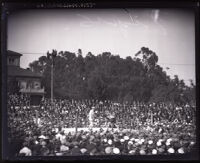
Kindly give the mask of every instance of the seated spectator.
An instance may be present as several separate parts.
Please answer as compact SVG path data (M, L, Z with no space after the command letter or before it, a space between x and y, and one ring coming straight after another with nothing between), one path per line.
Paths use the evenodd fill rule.
M32 156L32 152L28 147L28 143L26 142L23 143L23 147L19 152L19 154L27 156Z

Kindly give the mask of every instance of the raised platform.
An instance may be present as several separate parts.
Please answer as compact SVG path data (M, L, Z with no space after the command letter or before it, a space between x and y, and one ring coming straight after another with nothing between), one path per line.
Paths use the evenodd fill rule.
M77 128L77 132L78 131L82 131L80 130L84 131L88 131L92 130L93 132L98 131L101 129L105 132L105 131L109 130L110 132L112 129L112 128L107 128L103 127L105 128L100 128L95 127L93 128L89 129L91 128ZM61 129L65 132L63 133L70 133L68 132L75 133L76 129L76 128L63 128ZM122 131L124 132L129 131L133 131L135 130L127 129L123 129ZM119 128L113 128L113 132L114 131L119 131ZM56 128L55 130L57 133L58 129L58 128Z

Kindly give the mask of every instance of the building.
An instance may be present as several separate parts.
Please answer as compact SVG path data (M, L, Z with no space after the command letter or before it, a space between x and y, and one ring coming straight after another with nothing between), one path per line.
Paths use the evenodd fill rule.
M32 72L30 69L24 69L20 67L20 58L22 55L22 54L12 51L8 50L7 53L7 81L8 83L7 88L9 93L14 93L25 94L29 96L30 96L31 101L31 105L37 105L39 104L41 99L44 95L45 92L44 89L41 84L42 75L41 74Z

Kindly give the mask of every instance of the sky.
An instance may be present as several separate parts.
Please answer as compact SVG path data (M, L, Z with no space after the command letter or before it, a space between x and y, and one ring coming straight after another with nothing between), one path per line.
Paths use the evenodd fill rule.
M28 10L17 12L10 14L8 18L7 43L7 49L24 54L21 58L21 68L27 68L30 62L36 60L41 56L46 54L49 49L50 53L54 49L61 51L68 51L77 53L80 48L84 56L89 52L95 55L101 54L103 52L110 52L123 58L129 56L133 57L139 51L142 46L147 47L156 53L159 59L158 64L162 66L167 73L169 75L173 78L174 75L178 75L179 79L183 79L188 86L191 78L195 83L195 30L194 13L188 10L162 9L138 9L130 8L128 9L58 9L42 9Z

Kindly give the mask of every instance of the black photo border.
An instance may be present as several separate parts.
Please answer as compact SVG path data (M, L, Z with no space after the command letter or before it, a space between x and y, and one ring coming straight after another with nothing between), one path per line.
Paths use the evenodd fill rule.
M1 121L2 127L1 133L2 139L1 155L3 160L23 160L27 161L34 160L54 160L58 161L75 160L199 160L199 96L199 82L200 76L199 69L200 71L199 60L199 44L200 46L199 37L199 22L200 16L199 18L200 11L199 13L200 4L199 0L181 0L177 1L157 0L139 0L135 1L125 0L110 0L106 1L100 0L68 0L64 1L54 0L45 1L37 0L5 0L1 2L1 73L1 83L2 87L1 96ZM7 106L6 108L7 100L7 58L6 54L7 46L7 20L9 13L17 11L26 9L84 9L88 10L93 8L169 8L186 9L190 9L194 11L195 15L195 59L196 81L196 138L197 136L196 145L196 149L190 153L181 155L175 155L141 156L136 155L132 156L126 155L122 156L115 155L109 156L105 155L101 156L54 156L56 157L48 156L49 157L42 156L32 157L34 156L26 157L10 157L7 136Z

